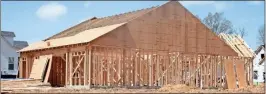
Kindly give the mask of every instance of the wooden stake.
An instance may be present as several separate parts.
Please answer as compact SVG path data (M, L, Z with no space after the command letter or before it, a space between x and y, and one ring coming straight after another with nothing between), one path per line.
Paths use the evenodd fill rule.
M148 63L149 75L148 73L149 77L149 86L152 86L152 55L148 54L147 53L148 57L148 61L149 65Z

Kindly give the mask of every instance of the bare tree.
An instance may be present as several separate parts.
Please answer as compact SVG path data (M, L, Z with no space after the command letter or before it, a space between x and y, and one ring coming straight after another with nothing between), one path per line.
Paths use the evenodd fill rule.
M223 13L217 13L217 12L213 14L211 13L209 13L208 16L204 18L202 22L209 28L214 32L217 34L224 33L233 34L231 33L236 33L236 32L233 28L233 26L231 22L232 21L227 20L223 15Z
M258 31L258 43L261 45L265 45L265 29L264 25L260 27Z
M246 31L244 27L240 28L239 28L237 32L239 36L240 34L241 37L242 38L247 35Z

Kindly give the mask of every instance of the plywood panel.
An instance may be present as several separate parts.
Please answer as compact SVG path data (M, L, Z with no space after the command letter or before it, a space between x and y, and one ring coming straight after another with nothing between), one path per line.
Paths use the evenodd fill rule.
M188 38L188 43L187 43L189 47L196 47L196 38L195 37L193 38Z
M48 58L46 59L49 59L49 62L47 62L48 64L47 65L47 69L45 75L44 81L42 82L47 83L49 79L49 78L52 65L52 55L50 55L46 57Z
M225 60L222 62L226 65L224 66L225 68L225 73L226 71L225 75L226 73L226 78L228 89L236 89L237 88L236 85L236 79L234 69L233 60Z
M200 53L206 53L206 46L207 48L206 44L206 40L205 39L197 38L197 51Z
M187 47L189 53L196 53L196 47Z
M244 68L244 63L246 63L242 60L235 60L236 70L237 78L239 82L238 81L239 85L239 88L245 88L247 86L247 82Z
M197 37L200 38L204 38L202 39L206 38L206 28L202 26L203 25L198 23L197 26L196 31L197 29Z
M37 59L35 59L33 64L31 73L30 74L30 78L37 79L42 79L42 77L44 73L45 67L47 63L48 57L50 57L50 55L44 55L46 56L41 56Z

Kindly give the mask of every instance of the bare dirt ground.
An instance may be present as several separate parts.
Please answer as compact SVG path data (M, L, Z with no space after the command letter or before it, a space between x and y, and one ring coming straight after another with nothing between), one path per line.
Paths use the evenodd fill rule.
M52 87L48 84L45 84L41 82L38 80L30 80L26 81L1 81L1 92L16 93L264 93L264 85L259 86L249 87L242 89L231 90L223 89L200 89L191 87L184 85L167 85L161 88L157 89L137 89L117 88L110 88L106 89L100 88L95 88L89 89L82 87L84 88L71 87L73 88L57 87Z

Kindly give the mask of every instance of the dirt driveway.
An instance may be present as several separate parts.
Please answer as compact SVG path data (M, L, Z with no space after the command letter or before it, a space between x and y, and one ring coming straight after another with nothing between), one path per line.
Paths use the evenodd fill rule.
M242 89L231 90L223 89L200 89L191 87L184 85L167 85L161 88L157 89L147 89L143 88L139 89L116 88L110 88L106 89L100 88L95 88L89 89L82 87L73 87L69 88L61 87L52 87L48 84L45 84L41 82L38 80L27 80L23 81L1 81L1 92L18 93L170 93L168 92L173 93L264 93L264 85L253 87L249 87Z

